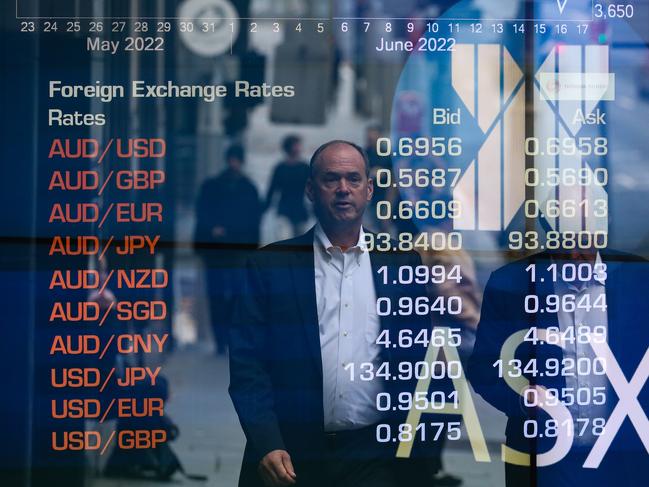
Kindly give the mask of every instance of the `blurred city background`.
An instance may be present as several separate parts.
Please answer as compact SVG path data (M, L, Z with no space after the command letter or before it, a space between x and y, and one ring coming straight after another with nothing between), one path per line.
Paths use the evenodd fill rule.
M304 165L317 146L330 139L346 139L371 149L377 136L390 136L393 97L407 55L378 56L373 50L373 39L357 31L353 36L336 31L322 38L311 28L296 32L292 28L273 32L274 19L352 17L375 18L437 17L458 2L409 0L390 1L240 0L232 2L240 16L258 20L258 32L251 34L243 21L231 52L204 57L175 34L168 36L164 55L82 53L74 36L49 37L35 34L28 43L21 42L17 72L37 60L42 70L32 79L11 78L13 84L35 95L26 110L42 110L44 82L63 70L72 79L124 81L138 79L194 84L226 84L238 79L281 84L302 83L296 99L266 99L246 104L226 98L209 104L195 100L115 103L109 108L110 126L90 129L93 137L110 137L112 133L166 137L169 155L159 164L167 173L164 201L170 216L163 226L146 228L146 232L162 234L163 252L138 264L168 268L172 277L166 296L171 309L167 321L144 324L148 330L170 330L174 345L152 365L161 364L168 383L169 399L165 410L180 432L171 445L187 473L205 475L209 486L236 486L245 440L228 394L227 347L216 339L221 325L212 323L218 306L229 307L227 291L211 299L210 278L216 290L227 274L210 277L210 265L228 268L200 247L211 242L200 239L200 215L207 219L227 213L227 221L212 222L207 240L229 244L266 244L308 229L313 220L303 194ZM649 57L646 47L647 17L635 17L635 28L617 36L603 25L601 31L613 36L611 71L616 73L616 101L608 106L607 131L612 153L607 162L610 175L611 246L649 256L649 236L643 223L649 219L647 154L646 117L649 106ZM444 470L461 478L467 487L504 486L504 468L499 456L504 434L505 417L475 395L478 412L493 462L476 464L468 440L449 442L444 454ZM146 11L173 18L182 2L149 1L97 1L70 3L78 16L139 17ZM109 455L88 454L80 485L104 487L160 485L155 481L103 476ZM493 251L465 255L475 273L475 287L470 291L478 310L481 290L490 272L509 259L497 244L484 244ZM56 1L21 1L21 7L39 15L54 15L59 7ZM515 18L525 11L524 2L502 1L502 11ZM251 185L223 180L213 179L227 169L248 178ZM493 2L470 2L478 18L492 15ZM3 30L13 30L13 4L3 6ZM30 235L22 222L13 222L5 236ZM240 203L199 197L207 192L215 198L230 190ZM396 232L396 228L368 218L368 228ZM6 169L16 177L28 175L36 166ZM19 134L16 143L39 139L43 133ZM179 473L173 477L173 485L194 484ZM230 229L246 236L232 242L225 237ZM63 61L58 53L70 51L71 56ZM88 112L100 107L89 101ZM255 189L245 197L242 187ZM375 160L375 167L390 163Z

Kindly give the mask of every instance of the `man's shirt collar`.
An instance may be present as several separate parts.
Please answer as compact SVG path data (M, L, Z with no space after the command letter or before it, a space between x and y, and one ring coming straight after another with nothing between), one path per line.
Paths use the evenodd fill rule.
M329 260L336 254L341 255L344 253L355 253L357 260L367 251L365 236L365 233L363 227L360 228L358 241L355 246L351 247L344 251L338 246L334 246L330 241L319 222L318 224L317 222L314 233L314 239L317 246L322 250L324 255L326 255Z

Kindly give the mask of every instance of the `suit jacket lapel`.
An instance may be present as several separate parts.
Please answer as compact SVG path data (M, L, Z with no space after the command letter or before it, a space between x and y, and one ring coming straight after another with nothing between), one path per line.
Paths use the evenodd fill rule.
M295 249L291 249L292 257L291 271L296 299L302 318L301 322L305 335L308 348L314 360L317 371L322 377L322 364L316 298L313 241L314 230L312 229L297 240Z

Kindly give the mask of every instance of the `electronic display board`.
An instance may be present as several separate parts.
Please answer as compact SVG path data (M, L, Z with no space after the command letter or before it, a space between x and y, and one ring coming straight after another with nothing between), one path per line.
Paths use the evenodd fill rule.
M0 486L122 487L158 485L352 487L649 486L649 204L649 3L645 0L129 0L5 0L2 6L0 90L3 212L0 224L3 368Z

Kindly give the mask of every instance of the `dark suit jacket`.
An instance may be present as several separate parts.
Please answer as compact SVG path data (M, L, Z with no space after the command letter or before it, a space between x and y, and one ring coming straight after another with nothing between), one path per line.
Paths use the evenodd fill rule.
M554 445L554 438L528 439L523 436L523 421L534 417L535 412L524 407L522 398L506 385L504 379L498 377L498 369L492 365L500 358L502 344L515 332L533 326L541 328L558 325L557 313L525 314L524 299L527 294L537 294L542 304L547 295L555 293L551 275L545 270L552 261L550 253L542 253L507 265L493 272L486 286L474 350L469 363L468 376L474 388L484 399L507 415L506 441L508 446L524 452L544 452ZM607 266L607 278L605 282L608 325L608 343L628 382L634 374L649 345L649 262L632 255L609 251L601 251L602 260ZM605 458L614 458L617 453L628 459L642 459L634 465L648 469L647 454L628 417L615 438ZM551 357L563 359L562 350L557 346L545 344L532 345L528 342L519 346L516 357L524 361L535 356L540 363ZM530 377L532 383L555 388L565 387L565 377ZM599 476L605 486L613 477L619 481L624 467L619 465L607 473L602 470ZM537 281L535 285L530 284L526 268L532 261L536 263ZM649 388L645 387L638 397L646 412L649 405ZM619 401L611 386L607 399L609 413ZM581 469L584 451L573 467ZM540 420L550 418L545 412L536 411ZM608 473L614 476L606 480Z
M271 450L283 449L289 452L298 475L316 466L324 454L324 429L322 365L316 302L312 229L303 236L270 245L254 253L248 260L244 288L240 297L237 315L230 334L230 394L247 439L240 481L240 485L261 485L256 471L259 460ZM377 298L383 296L395 298L405 295L426 295L423 286L405 286L383 285L376 272L380 266L418 265L422 262L416 252L372 252L370 256ZM381 317L381 328L395 330L407 327L416 330L430 326L430 318L426 316L396 317ZM392 363L405 360L422 360L426 350L410 349L386 349L384 358ZM416 384L391 381L388 388L414 391ZM395 414L391 421L405 421L404 413Z

